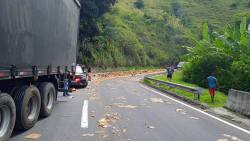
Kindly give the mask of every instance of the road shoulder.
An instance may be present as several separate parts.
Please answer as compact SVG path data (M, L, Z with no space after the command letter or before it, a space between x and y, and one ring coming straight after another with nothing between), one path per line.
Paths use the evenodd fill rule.
M170 95L183 101L189 104L199 108L206 112L212 113L218 115L223 118L239 123L245 126L250 127L250 119L246 117L240 115L236 113L229 111L225 108L224 107L212 108L208 105L205 103L192 99L188 97L186 97L180 94L173 92L172 91L161 88L159 86L151 84L146 83L142 81L138 81L141 83L147 86L155 89L161 92L162 92L167 95Z

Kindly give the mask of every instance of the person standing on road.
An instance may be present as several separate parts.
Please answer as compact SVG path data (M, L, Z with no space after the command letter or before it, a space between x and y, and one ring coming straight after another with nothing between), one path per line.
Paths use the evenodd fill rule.
M66 90L70 89L69 88L69 84L68 81L70 80L66 79L65 79L63 88ZM63 92L63 96L70 96L72 95L68 94L68 92Z
M167 78L171 83L172 75L174 73L174 69L170 66L172 65L170 63L169 66L167 69Z
M85 68L83 63L81 66L83 73L84 73Z
M89 65L88 67L88 81L91 81L91 74L90 74L92 70L92 69Z
M218 92L219 90L219 85L214 73L212 73L211 76L208 77L206 83L207 81L207 83L209 87L209 91L211 96L212 102L213 103L214 103L214 99L216 88L216 84L218 88Z

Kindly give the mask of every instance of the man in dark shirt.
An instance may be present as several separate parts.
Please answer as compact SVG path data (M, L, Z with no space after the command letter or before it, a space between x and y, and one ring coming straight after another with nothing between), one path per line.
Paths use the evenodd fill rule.
M91 73L92 69L89 65L88 67L88 81L91 81Z
M84 73L84 71L85 67L84 67L83 63L81 66Z
M174 73L174 69L170 66L172 65L170 63L169 66L167 69L167 78L171 83L172 75Z

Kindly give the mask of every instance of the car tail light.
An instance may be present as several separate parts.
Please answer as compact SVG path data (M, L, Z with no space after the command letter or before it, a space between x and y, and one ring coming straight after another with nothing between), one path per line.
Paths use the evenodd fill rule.
M81 80L78 78L75 80L78 82Z

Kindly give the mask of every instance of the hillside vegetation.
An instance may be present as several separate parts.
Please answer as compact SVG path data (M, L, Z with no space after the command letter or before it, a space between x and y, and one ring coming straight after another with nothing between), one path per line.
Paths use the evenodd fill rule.
M249 13L250 3L248 0L115 0L111 1L114 5L110 9L106 9L107 13L91 20L96 24L90 24L95 26L95 32L94 36L89 36L92 34L84 34L80 35L79 44L79 53L78 62L80 63L97 66L102 68L120 66L151 66L149 65L157 66L171 63L175 64L180 61L180 56L187 53L187 50L181 45L194 46L195 44L191 39L191 37L198 40L203 38L202 33L202 27L204 22L208 22L208 27L210 32L224 28L225 23L232 23L236 22L239 26L241 18L245 16L250 18L250 11ZM86 21L82 23L81 30L89 26L90 25L85 25ZM87 0L81 0L81 3L86 2L91 2Z

